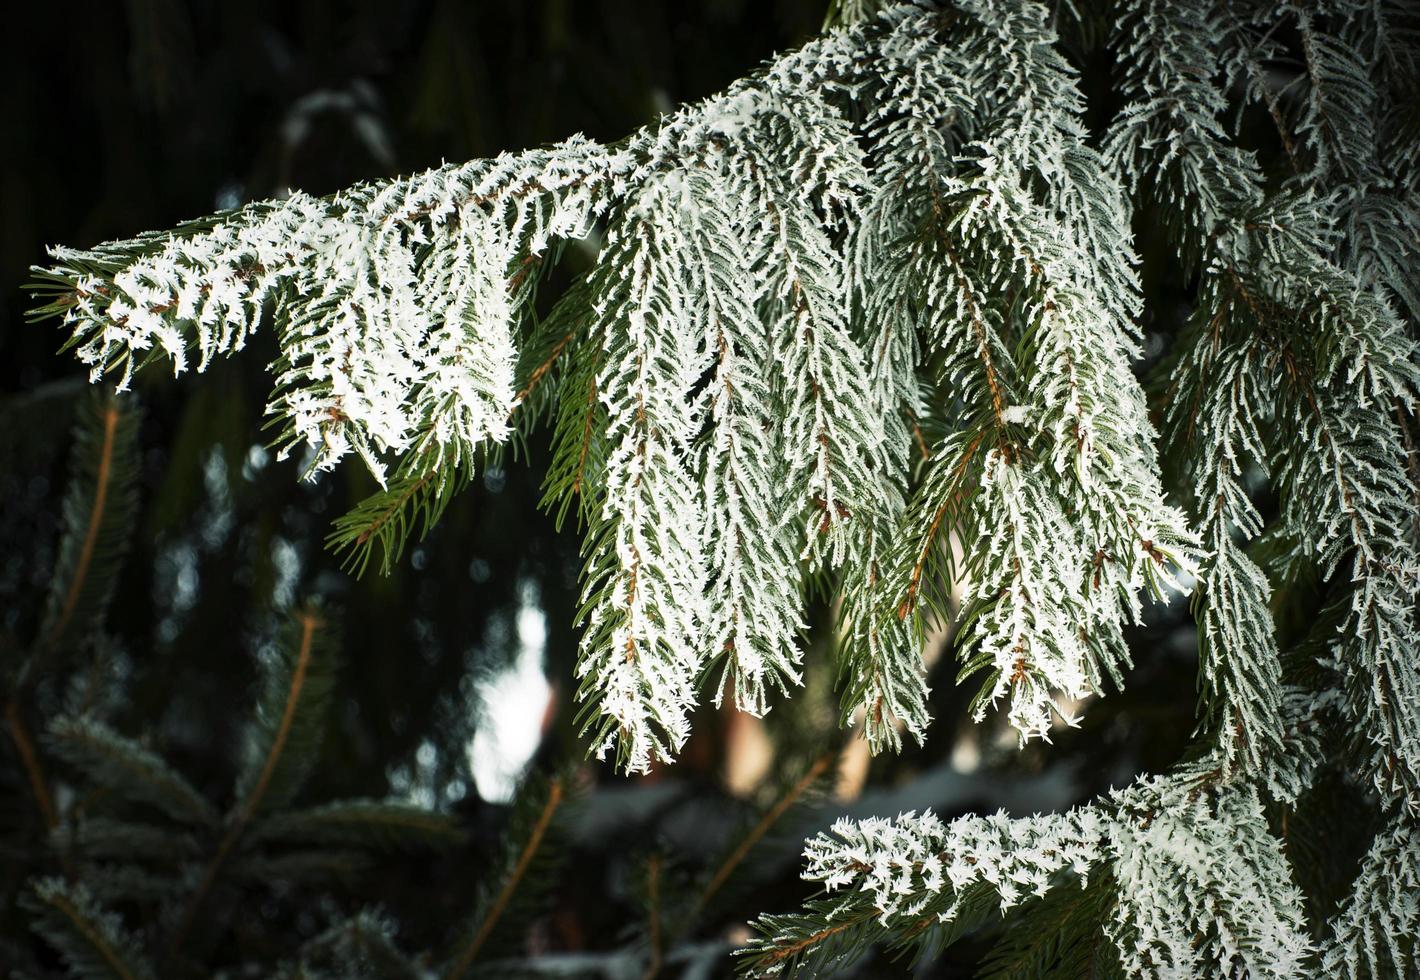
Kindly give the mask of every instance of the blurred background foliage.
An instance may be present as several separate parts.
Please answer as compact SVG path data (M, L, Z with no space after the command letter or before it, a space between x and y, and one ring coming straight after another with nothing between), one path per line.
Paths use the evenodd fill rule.
M107 723L166 758L219 811L233 807L263 658L283 617L319 596L339 653L316 759L296 802L389 797L446 813L465 836L454 850L399 852L317 888L274 866L222 906L235 923L180 968L195 974L287 959L340 917L379 904L395 921L405 950L448 950L482 896L496 901L527 832L508 801L515 779L531 780L533 823L552 777L577 799L558 816L561 863L539 901L505 909L499 960L588 975L723 975L745 919L799 903L798 852L802 837L844 814L884 814L930 806L941 812L1059 810L1176 760L1193 726L1195 661L1185 601L1152 610L1134 638L1128 689L1089 706L1080 727L1018 752L1012 733L968 722L949 653L932 668L934 722L927 744L869 762L860 742L835 730L824 608L813 609L807 689L761 722L704 706L680 763L631 780L585 758L573 725L577 537L536 509L546 446L481 475L388 576L350 577L322 544L332 522L375 489L359 466L301 484L299 459L277 462L260 441L272 337L259 335L249 356L218 361L204 377L140 376L130 540L100 641L91 641L16 684L13 677L44 620L46 591L61 561L66 464L88 385L52 325L25 325L25 279L49 242L85 246L298 188L320 195L358 181L585 134L612 141L679 103L708 95L821 27L824 0L534 0L510 5L466 0L197 3L180 0L125 0L113 3L20 5L6 15L0 112L0 643L16 710L45 758L47 729L86 668L111 704ZM34 875L64 873L11 738L0 739L0 958L14 956L17 975L57 973L60 960L31 934L19 898ZM952 976L991 945L987 936L927 965L866 960L863 976ZM1109 63L1081 31L1079 55L1094 114L1108 113ZM62 759L44 759L58 808L70 807L84 780ZM1157 264L1145 265L1151 309L1171 309L1182 290ZM588 260L573 249L543 299ZM121 909L133 929L149 929L139 909Z

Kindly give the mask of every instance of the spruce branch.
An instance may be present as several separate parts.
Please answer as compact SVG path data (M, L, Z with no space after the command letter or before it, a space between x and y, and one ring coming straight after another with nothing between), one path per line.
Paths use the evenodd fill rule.
M607 148L583 139L314 197L258 204L177 230L85 251L58 250L43 289L83 359L101 373L165 354L178 370L238 351L269 311L281 350L270 407L284 452L306 445L320 470L353 452L385 488L334 525L329 543L362 571L379 545L386 569L414 533L426 533L477 467L546 414L553 418L553 455L543 499L562 521L575 497L585 536L578 695L593 748L633 772L674 757L703 684L719 674L742 709L761 714L800 680L803 575L838 585L844 599L839 658L845 722L861 711L874 751L922 734L928 722L918 599L944 592L944 570L923 563L945 533L962 541L983 597L1004 588L1010 598L978 603L963 660L991 665L987 702L1009 695L1024 737L1043 733L1046 697L1096 693L1123 668L1122 623L1138 614L1138 591L1164 595L1193 554L1190 534L1160 496L1151 427L1128 364L1139 352L1132 321L1138 302L1122 196L1085 140L1080 96L1043 11L1031 4L962 3L957 10L929 4L842 12L845 24L709 99ZM992 486L1022 488L1014 525L1022 535L1068 539L1055 567L1029 567L1014 554L976 555L980 529L1001 518L969 482L959 482L961 514L912 492L911 450L923 401L918 370L928 365L973 434L989 429L961 476L995 471L992 453L1024 475ZM563 244L599 226L607 230L596 262L539 322L530 309L537 283ZM896 561L902 529L930 528L912 561ZM1052 493L1086 501L1079 511L1041 512Z
M408 851L432 848L442 850L457 847L465 841L466 834L449 816L421 807L396 801L348 799L309 808L286 810L266 818L252 829L250 836L256 842L302 842L315 844L340 843L365 846L392 851Z
M218 817L210 803L178 772L159 755L94 719L62 718L52 723L47 734L48 743L54 754L99 786L123 798L153 807L172 819L188 826L209 827L216 825Z

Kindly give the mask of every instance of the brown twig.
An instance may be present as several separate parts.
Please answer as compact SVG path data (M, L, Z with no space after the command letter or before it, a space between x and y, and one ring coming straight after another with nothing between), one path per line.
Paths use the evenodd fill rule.
M592 434L592 425L595 409L597 393L595 377L589 385L587 405L577 466L573 484L572 491L580 496L584 482L587 459L589 454Z
M363 546L375 536L403 507L412 497L426 486L433 478L436 471L432 470L416 481L355 538L355 543L357 547Z
M837 755L837 751L831 751L819 757L804 775L777 800L733 851L723 861L697 901L696 909L703 908L725 883L734 870L739 865L754 846L784 814L825 771Z
M832 936L857 926L871 918L873 913L867 912L834 926L823 929L804 939L790 945L777 948L762 958L770 963L777 963L815 945Z
M931 550L949 509L958 502L962 494L960 484L987 431L983 428L968 444L957 463L950 484L952 488L947 499L937 509L924 538L924 542L912 569L906 594L898 609L898 619L905 619L915 608L920 585Z
M464 975L491 934L494 927L507 907L539 848L555 812L563 800L564 794L561 779L553 779L549 786L548 797L515 866L473 938L445 973L446 980L456 980Z
M100 528L106 514L109 485L111 481L113 456L119 413L116 403L111 399L104 411L102 440L94 499L79 556L58 617L44 639L42 648L49 649L57 645L67 628L75 610L93 558Z
M283 712L260 775L231 821L202 879L188 904L180 925L174 935L172 945L173 951L181 948L200 908L250 821L260 806L289 737L310 664L316 630L324 625L315 612L308 610L300 614L301 633L297 656Z
M521 391L515 396L513 408L510 417L535 389L552 367L575 335L575 331L569 331L565 336L561 338L553 348L549 355L529 376L527 383Z
M6 702L5 715L10 732L40 811L48 829L54 829L58 823L57 813L47 789L47 783L37 754L23 719L18 701L12 697Z

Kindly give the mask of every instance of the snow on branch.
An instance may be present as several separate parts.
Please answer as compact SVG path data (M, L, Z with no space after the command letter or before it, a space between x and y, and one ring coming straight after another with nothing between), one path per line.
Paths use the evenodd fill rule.
M758 976L801 969L822 973L843 967L862 951L841 937L853 929L908 951L926 952L963 930L981 928L1018 907L1027 912L1060 891L1078 892L1100 878L1113 896L1104 919L1083 923L1099 932L1092 944L1109 943L1122 976L1155 978L1209 976L1292 977L1304 966L1311 951L1300 895L1278 842L1269 832L1256 791L1243 787L1211 788L1194 773L1145 779L1097 804L1062 813L1019 818L969 815L945 822L930 812L903 814L894 819L843 820L806 843L804 878L821 884L824 895L799 916L763 916L755 923L762 936L746 951L746 966Z
M1365 977L1402 976L1414 966L1420 953L1420 865L1420 839L1412 822L1397 813L1375 838L1362 861L1361 868L1338 914L1329 922L1320 965L1327 975L1348 980Z

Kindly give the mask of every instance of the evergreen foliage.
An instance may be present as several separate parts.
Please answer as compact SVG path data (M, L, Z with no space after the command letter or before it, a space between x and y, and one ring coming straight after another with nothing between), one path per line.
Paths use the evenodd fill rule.
M858 727L874 753L923 739L930 719L924 638L950 625L961 679L975 678L974 721L999 707L1021 745L1078 722L1081 704L1122 688L1133 662L1126 636L1147 607L1191 592L1199 646L1197 730L1177 764L1065 813L844 819L806 843L804 878L819 888L798 913L761 915L741 965L756 976L846 971L874 946L924 958L969 935L1000 938L986 971L999 976L1409 976L1417 973L1416 813L1420 811L1420 502L1418 321L1420 16L1402 3L1282 4L1125 0L1103 12L1088 4L925 0L899 5L833 3L829 31L724 90L607 146L584 137L313 197L300 193L88 250L56 248L34 287L80 361L125 387L150 360L202 371L269 331L279 347L268 411L282 455L301 454L307 476L356 455L382 488L335 524L329 541L362 571L378 546L386 570L472 480L548 424L552 448L543 506L582 529L578 719L591 751L633 774L676 759L702 697L759 716L804 682L807 594L834 597L840 724ZM298 609L271 648L245 757L225 816L156 752L82 713L51 725L46 746L83 781L112 793L112 809L78 820L64 853L104 872L82 887L47 878L34 885L35 925L79 975L145 976L135 945L103 902L181 893L168 955L177 959L228 875L330 876L371 848L454 845L461 835L441 817L393 802L296 803L321 741L335 657L320 606ZM81 426L52 589L32 661L97 628L131 508L133 426L111 396ZM525 785L497 872L450 950L419 965L398 951L391 924L370 910L332 924L291 969L471 975L520 900L534 900L568 780L561 776ZM1328 920L1302 890L1286 823L1328 780L1345 784L1382 826ZM675 871L659 847L642 862L644 960L654 975L724 881L717 869L687 913L666 902ZM1070 59L1102 40L1117 61L1119 110L1099 126ZM1185 315L1145 306L1135 238L1183 281ZM596 260L539 316L536 295L568 243L592 243ZM49 825L61 822L12 696L11 733ZM812 768L763 813L771 824L824 772Z

